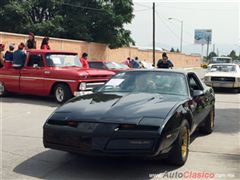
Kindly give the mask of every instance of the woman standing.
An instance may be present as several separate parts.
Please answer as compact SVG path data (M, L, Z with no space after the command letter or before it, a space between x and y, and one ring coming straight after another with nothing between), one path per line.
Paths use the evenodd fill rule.
M41 49L46 50L50 50L49 41L49 37L44 37L42 41L41 48Z
M34 34L30 32L29 34L29 38L26 43L26 49L36 49L36 43Z

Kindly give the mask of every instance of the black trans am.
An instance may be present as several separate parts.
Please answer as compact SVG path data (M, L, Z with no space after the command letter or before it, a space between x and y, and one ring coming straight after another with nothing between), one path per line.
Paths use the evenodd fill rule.
M186 162L189 150L190 136L196 129L200 129L204 133L208 134L212 132L214 125L214 109L215 99L213 89L203 84L194 72L186 72L167 70L134 70L132 71L122 72L116 75L103 86L97 90L95 89L94 93L74 98L56 110L47 120L44 126L43 138L44 146L48 148L56 149L65 151L92 155L117 156L135 156L155 158L164 158L169 162L176 165L182 165Z

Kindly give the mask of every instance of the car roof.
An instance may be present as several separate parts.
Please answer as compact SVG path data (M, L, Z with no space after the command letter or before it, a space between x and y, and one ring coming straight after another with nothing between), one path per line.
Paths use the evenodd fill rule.
M43 54L48 53L56 53L71 54L77 54L79 53L68 51L54 50L49 50L35 49L29 49L31 50L27 50L27 52L36 53L45 53Z

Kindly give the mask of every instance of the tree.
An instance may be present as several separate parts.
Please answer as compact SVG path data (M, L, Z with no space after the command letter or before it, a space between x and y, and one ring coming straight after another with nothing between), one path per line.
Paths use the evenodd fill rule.
M174 48L172 47L170 50L170 52L175 52Z
M59 37L74 39L104 43L108 43L111 48L115 48L125 46L134 45L134 41L131 37L131 32L123 27L125 23L130 23L134 16L133 13L133 5L132 0L88 0L44 0L1 0L0 19L0 28L2 31L22 33L34 32L35 34L40 35Z
M180 52L178 48L176 51L178 54Z
M217 57L217 54L216 53L212 51L213 52L210 52L207 58L208 60L212 58L213 57Z
M235 51L233 49L228 56L232 58L233 60L238 58L237 57L237 56Z

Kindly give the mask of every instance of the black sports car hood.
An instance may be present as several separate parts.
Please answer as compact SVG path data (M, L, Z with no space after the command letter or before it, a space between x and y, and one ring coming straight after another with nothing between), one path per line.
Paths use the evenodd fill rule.
M164 119L175 105L187 98L173 95L165 95L145 93L119 93L115 94L107 93L97 93L93 94L77 97L69 101L54 112L50 118L50 119L61 120L87 121L97 122L120 123L137 123L144 117L155 117L160 119Z

